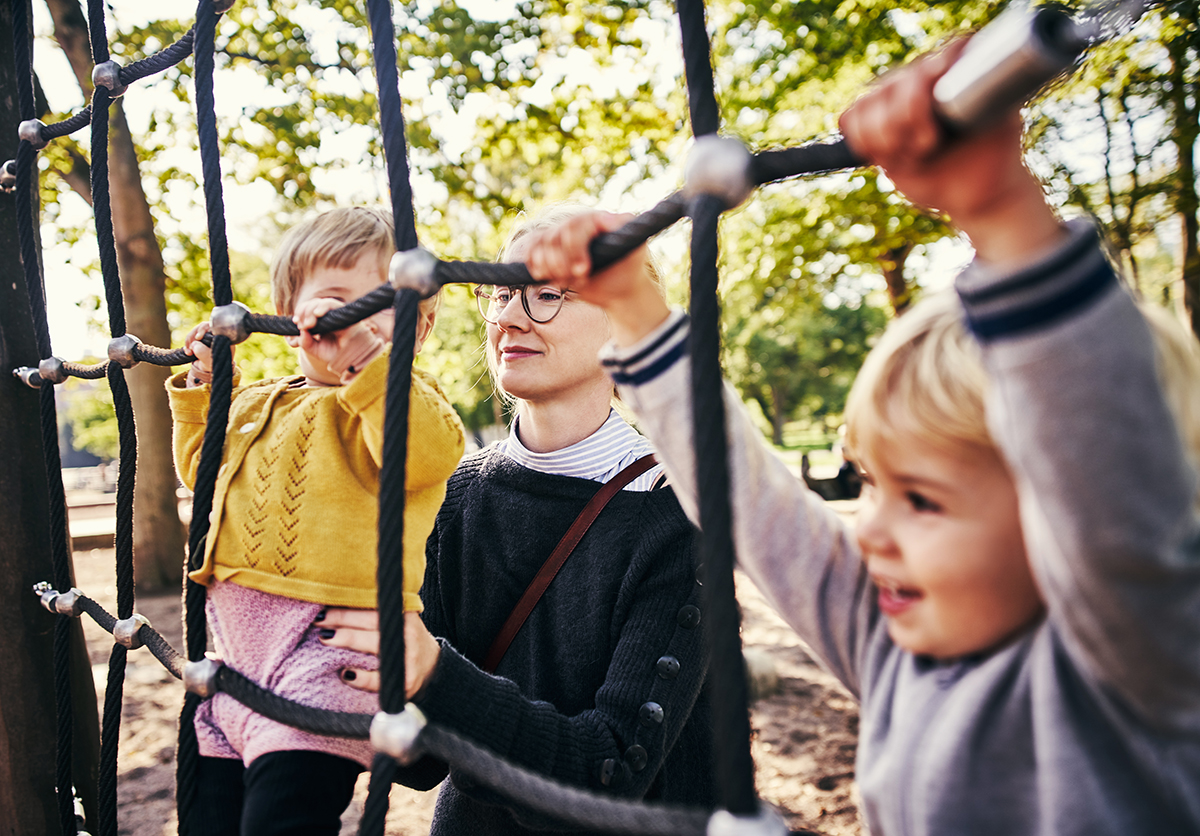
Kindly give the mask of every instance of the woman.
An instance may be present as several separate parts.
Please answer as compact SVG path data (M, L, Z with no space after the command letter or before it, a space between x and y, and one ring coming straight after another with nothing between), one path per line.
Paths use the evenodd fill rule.
M406 628L408 694L430 721L452 729L517 764L565 783L602 793L708 807L713 805L711 736L706 676L707 658L700 622L701 591L693 561L694 532L669 488L656 488L658 468L641 475L608 503L525 621L492 675L478 667L503 623L539 568L600 485L651 450L649 444L611 408L613 384L595 358L611 334L606 315L571 292L533 287L483 289L480 308L487 322L487 356L498 388L516 401L516 415L509 438L466 458L452 477L428 545L423 619ZM511 833L564 827L451 770L436 803L432 833ZM378 651L373 613L329 609L322 622L327 644ZM517 230L506 247L505 260L523 261L529 231L558 224L579 210L560 209ZM402 782L420 788L432 787L446 775L446 766L428 759L402 772ZM355 687L378 687L378 674L354 669L345 676Z

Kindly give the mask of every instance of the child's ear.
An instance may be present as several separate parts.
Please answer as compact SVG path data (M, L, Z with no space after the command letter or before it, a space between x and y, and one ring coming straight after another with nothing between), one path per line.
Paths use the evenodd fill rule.
M419 353L422 348L424 343L432 331L434 326L437 314L436 308L429 310L419 310L415 343L414 353Z

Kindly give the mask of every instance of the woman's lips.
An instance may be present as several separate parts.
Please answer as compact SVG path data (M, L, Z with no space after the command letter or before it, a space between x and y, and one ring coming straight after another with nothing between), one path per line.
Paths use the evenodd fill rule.
M501 360L518 360L538 355L540 353L532 349L521 347L510 347L501 350Z

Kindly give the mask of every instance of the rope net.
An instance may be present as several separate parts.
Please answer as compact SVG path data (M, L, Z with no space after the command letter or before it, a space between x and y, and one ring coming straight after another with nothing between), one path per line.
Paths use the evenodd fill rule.
M396 231L389 283L319 318L313 333L338 331L390 306L395 312L380 481L378 588L381 641L381 715L374 716L325 711L278 697L230 668L206 659L205 587L185 580L185 653L179 654L134 610L132 508L136 463L133 416L123 372L139 362L173 367L196 359L184 350L149 346L127 333L112 227L107 161L109 106L129 84L194 56L195 95L213 284L212 389L188 536L188 568L201 564L233 388L232 346L254 333L297 335L292 318L252 313L234 301L231 287L213 87L215 28L232 0L199 0L194 28L160 52L123 68L109 59L102 0L88 2L89 33L97 68L94 98L87 108L51 126L34 119L31 38L24 2L11 0L22 120L17 158L0 167L0 188L16 191L23 262L42 362L37 369L19 368L12 373L41 392L45 463L50 481L54 579L34 588L46 609L67 617L86 613L114 637L104 709L98 833L116 836L116 760L125 659L129 650L144 646L189 689L180 716L177 784L180 836L193 833L198 751L193 721L200 702L220 690L268 717L318 734L372 739L377 749L360 834L382 835L390 787L397 765L429 753L524 805L577 827L621 833L700 834L707 828L711 811L679 809L594 795L515 766L451 731L426 722L405 700L402 537L409 390L418 302L449 283L524 285L533 281L524 265L441 260L418 248L397 71L395 34L388 0L367 0L380 105L380 121ZM767 182L858 167L861 163L841 139L752 154L736 140L720 137L703 0L678 0L690 118L696 140L686 185L614 232L602 234L589 244L594 272L603 270L685 216L692 220L691 298L694 417L702 535L699 561L705 566L706 624L714 689L715 784L720 807L747 822L765 820L754 786L747 689L739 632L740 617L733 590L734 559L720 364L717 226L721 215ZM36 150L90 125L95 222L111 333L108 361L92 366L54 357L47 327L30 188ZM109 380L119 425L121 465L117 496L117 616L71 586L65 505L58 454L53 386L71 377ZM63 833L77 832L71 789L71 721L65 617L55 627L55 675L58 712L58 810Z

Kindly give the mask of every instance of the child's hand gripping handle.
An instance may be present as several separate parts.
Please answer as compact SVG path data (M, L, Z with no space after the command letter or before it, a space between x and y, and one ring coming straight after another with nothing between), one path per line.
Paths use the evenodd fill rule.
M1083 28L1062 11L1047 7L1032 10L1016 4L969 39L956 61L939 79L933 90L934 112L948 140L984 128L1023 104L1048 83L1071 67L1089 43ZM864 165L867 161L858 158L855 164Z

